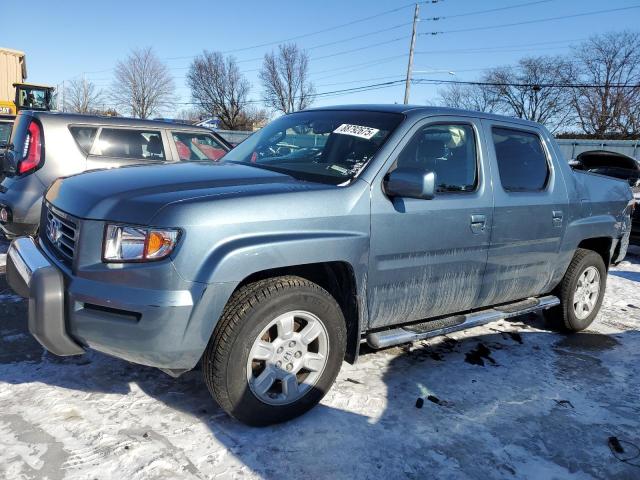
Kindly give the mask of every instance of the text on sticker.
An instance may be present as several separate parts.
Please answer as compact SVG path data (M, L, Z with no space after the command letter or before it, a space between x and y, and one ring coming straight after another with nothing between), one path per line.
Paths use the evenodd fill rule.
M341 134L350 135L358 137L369 140L377 133L379 132L379 129L363 126L347 124L341 124L333 133Z

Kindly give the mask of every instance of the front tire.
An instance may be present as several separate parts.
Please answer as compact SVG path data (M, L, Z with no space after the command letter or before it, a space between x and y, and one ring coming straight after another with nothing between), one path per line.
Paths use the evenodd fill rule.
M331 387L339 371L346 350L346 325L341 309L333 297L318 285L297 276L285 276L260 281L246 285L234 293L227 305L203 356L203 375L210 392L219 405L229 414L244 423L255 426L263 426L287 421L304 413L317 404Z
M578 248L557 291L562 304L546 311L545 316L553 325L565 331L576 332L586 329L595 319L600 311L606 286L607 270L602 257L594 251L583 249Z

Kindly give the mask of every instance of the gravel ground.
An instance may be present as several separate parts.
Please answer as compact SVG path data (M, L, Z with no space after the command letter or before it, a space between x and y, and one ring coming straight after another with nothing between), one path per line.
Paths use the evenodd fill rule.
M0 479L153 479L264 478L473 478L482 479L572 478L640 479L640 380L637 375L640 356L640 249L611 272L602 314L589 331L567 337L548 330L538 315L503 321L407 347L364 353L356 366L344 365L336 383L320 406L302 418L280 426L254 430L229 419L210 398L197 370L174 380L161 372L91 352L81 357L62 359L47 353L27 334L25 302L11 294L2 275L0 279ZM620 453L608 445L609 436L619 439Z

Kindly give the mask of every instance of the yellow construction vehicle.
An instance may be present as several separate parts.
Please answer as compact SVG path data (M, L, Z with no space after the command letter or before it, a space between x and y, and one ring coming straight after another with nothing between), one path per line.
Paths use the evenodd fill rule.
M25 83L27 76L26 62L24 53L16 50L0 48L0 115L14 115L22 109L37 110L53 110L53 96L55 88L51 86Z

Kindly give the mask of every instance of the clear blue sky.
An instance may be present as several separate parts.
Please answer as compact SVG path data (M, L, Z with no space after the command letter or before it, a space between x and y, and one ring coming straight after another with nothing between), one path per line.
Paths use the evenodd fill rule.
M311 77L318 92L327 92L400 79L405 76L413 7L408 1L323 0L318 2L292 1L195 1L167 2L143 0L113 1L33 1L0 0L3 23L0 32L0 46L23 50L27 55L29 81L55 85L83 74L101 88L109 87L112 67L134 47L151 46L170 68L177 87L177 101L190 102L190 96L184 80L190 58L206 49L233 52L253 86L251 98L260 99L260 86L257 73L263 55L277 45L257 46L328 29L332 30L299 38L295 41L309 52ZM441 0L436 3L421 4L418 33L443 32L438 35L418 35L414 70L416 78L473 80L484 68L514 63L524 55L567 53L571 45L595 33L625 29L640 30L640 8L512 26L501 25L640 5L640 0L554 0L538 2L534 0ZM379 90L349 93L318 98L314 105L379 102L384 103L403 102L404 85ZM423 104L435 98L439 87L431 85L413 85L411 103ZM333 27L372 16L376 17L339 28ZM478 11L523 5L527 5L484 13ZM445 17L437 21L427 19L432 17ZM377 15L395 9L392 13Z

